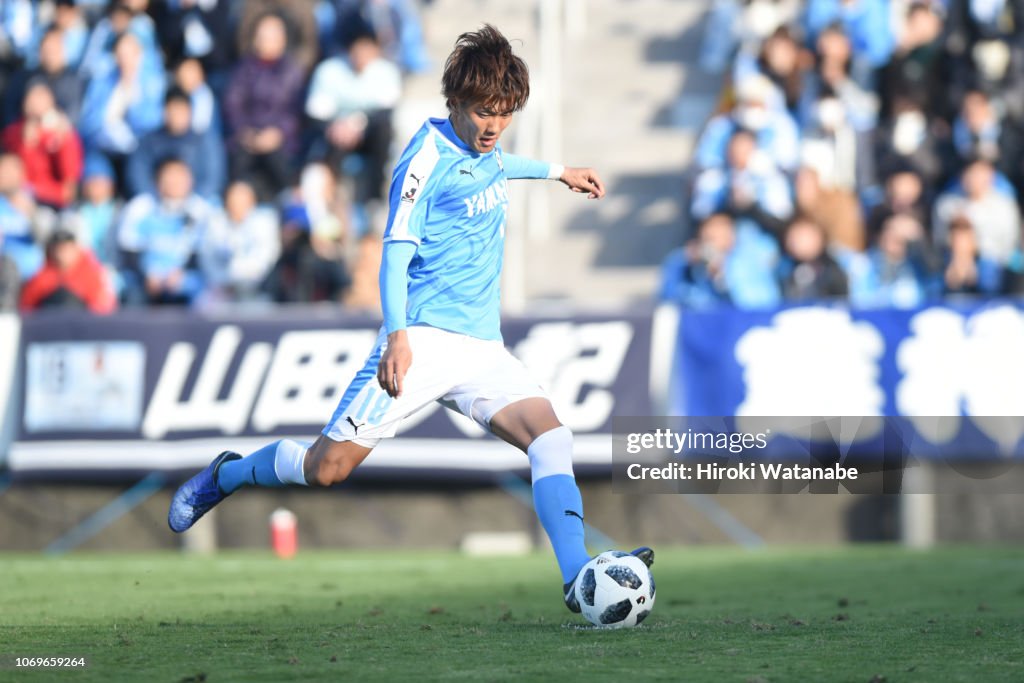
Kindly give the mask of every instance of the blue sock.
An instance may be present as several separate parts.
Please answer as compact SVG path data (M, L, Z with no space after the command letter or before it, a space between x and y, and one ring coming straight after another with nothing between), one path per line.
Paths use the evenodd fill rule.
M217 483L221 490L229 494L243 486L282 487L287 484L279 479L275 470L275 462L278 446L282 441L276 441L263 447L245 458L224 463L218 470Z
M533 495L535 511L551 542L565 583L571 582L590 558L584 543L584 532L582 499L574 478L565 474L557 474L541 478L533 482Z

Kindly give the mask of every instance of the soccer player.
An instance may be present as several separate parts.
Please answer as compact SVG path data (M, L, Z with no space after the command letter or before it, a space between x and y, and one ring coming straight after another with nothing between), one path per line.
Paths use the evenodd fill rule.
M535 509L552 544L563 579L566 605L579 612L573 589L576 576L590 558L585 547L582 503L572 468L573 433L560 423L543 389L530 379L524 365L505 349L499 329L500 277L508 195L507 179L556 179L589 198L600 199L606 191L596 171L531 160L503 152L498 140L529 96L528 68L498 29L486 24L480 31L461 34L444 66L443 87L449 118L428 120L413 137L395 166L390 189L390 206L380 278L384 323L374 349L341 398L322 435L310 446L286 439L272 443L246 457L226 451L176 492L167 517L172 530L182 533L219 502L243 486L328 486L345 480L381 440L393 436L400 421L435 400L462 413L529 456ZM641 547L633 552L650 566L653 550Z

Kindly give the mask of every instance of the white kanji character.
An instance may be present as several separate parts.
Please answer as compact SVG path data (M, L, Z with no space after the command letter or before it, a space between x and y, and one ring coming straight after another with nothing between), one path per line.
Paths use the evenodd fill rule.
M975 416L974 422L982 432L997 442L1003 452L1009 452L1024 434L1024 412L1024 393L1020 389L1024 382L1024 315L1011 305L979 311L966 321L961 314L947 309L929 309L915 316L909 324L913 335L900 344L896 358L902 377L896 388L896 408L899 413L910 417L919 432L933 442L944 443L953 439L960 430L960 414Z
M744 334L736 344L735 354L744 371L746 394L736 413L741 416L881 416L886 397L879 383L879 361L884 349L884 342L878 331L870 323L854 322L846 310L807 307L787 310L774 315L771 327L756 327Z

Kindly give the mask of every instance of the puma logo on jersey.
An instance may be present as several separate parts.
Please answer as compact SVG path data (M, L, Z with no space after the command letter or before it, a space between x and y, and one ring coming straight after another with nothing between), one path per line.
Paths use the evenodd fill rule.
M475 178L471 169L459 169L460 176L461 175L468 175L471 177Z
M346 416L346 420L353 426L354 432L358 436L358 429L366 424L365 422L357 425L351 416Z
M502 178L494 183L484 190L468 198L463 199L466 205L467 210L466 217L469 218L488 212L499 206L504 205L508 200L506 181Z
M416 184L408 187L401 197L402 201L413 202L420 185L421 179L412 173L407 174Z

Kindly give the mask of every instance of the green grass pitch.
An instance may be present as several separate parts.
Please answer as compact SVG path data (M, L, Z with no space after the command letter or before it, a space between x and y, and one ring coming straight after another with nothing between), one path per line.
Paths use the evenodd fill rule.
M472 559L441 552L307 552L288 562L257 553L224 553L210 559L172 554L37 556L0 554L0 653L5 659L0 681L261 681L336 680L595 681L654 680L677 681L1024 681L1024 551L1012 548L955 547L923 552L872 546L822 549L659 549L654 571L658 584L657 604L651 617L638 630L610 631L591 629L562 606L553 558L542 554L521 558ZM88 656L89 668L77 670L12 669L11 656Z

